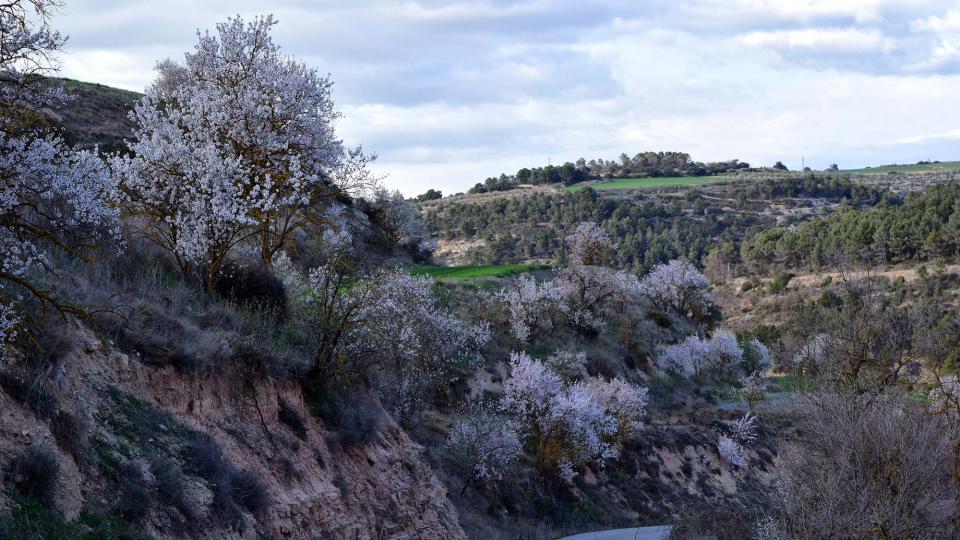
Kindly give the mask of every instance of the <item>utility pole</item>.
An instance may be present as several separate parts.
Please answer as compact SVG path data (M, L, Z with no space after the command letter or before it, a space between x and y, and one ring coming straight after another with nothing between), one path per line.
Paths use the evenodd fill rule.
M801 159L802 164L801 169L801 171L804 171L806 169L805 164L805 158L802 154Z

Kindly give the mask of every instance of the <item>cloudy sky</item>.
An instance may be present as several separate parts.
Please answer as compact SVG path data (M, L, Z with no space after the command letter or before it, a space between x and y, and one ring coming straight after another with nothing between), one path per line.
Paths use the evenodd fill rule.
M905 0L508 0L418 1L388 0L306 1L68 0L53 24L70 36L62 66L63 76L140 91L152 79L156 59L179 58L194 45L197 29L208 29L237 12L248 18L270 9L279 20L274 38L285 50L335 79L335 97L344 116L338 128L343 139L379 153L378 170L388 175L387 184L413 195L434 186L448 193L458 192L489 176L537 165L651 150L682 150L701 161L738 158L757 164L785 163L823 168L836 161L843 168L927 159L960 159L960 2Z

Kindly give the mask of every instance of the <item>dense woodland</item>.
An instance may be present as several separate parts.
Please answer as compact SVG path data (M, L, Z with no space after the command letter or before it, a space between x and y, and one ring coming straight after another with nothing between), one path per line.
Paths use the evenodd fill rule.
M429 207L424 216L429 228L445 239L484 239L486 244L475 255L476 262L490 264L522 261L532 259L565 260L566 256L561 238L567 227L583 221L597 221L617 240L616 257L619 264L643 272L660 263L676 258L684 258L701 263L713 247L736 244L773 223L773 217L761 213L768 201L787 199L824 199L854 206L871 206L886 200L894 204L899 199L891 193L839 176L806 176L737 182L728 196L743 209L757 208L761 212L723 211L724 203L689 192L681 197L646 198L608 197L590 189L559 194L534 194L469 204L445 204Z
M688 154L681 152L642 152L631 157L622 153L618 160L591 159L588 163L584 158L577 159L576 163L567 162L560 166L549 165L542 167L522 168L512 175L502 174L498 177L487 178L483 183L478 183L469 190L470 194L511 190L519 185L562 184L567 186L589 180L597 180L615 178L697 176L713 175L741 170L749 168L749 164L734 160L726 162L704 163L693 161Z
M932 185L925 192L909 194L901 205L893 201L884 201L875 208L867 210L846 209L823 218L801 224L792 229L777 228L761 232L744 242L740 252L743 263L755 268L784 267L821 267L833 264L838 253L868 263L885 264L955 258L960 248L960 184Z

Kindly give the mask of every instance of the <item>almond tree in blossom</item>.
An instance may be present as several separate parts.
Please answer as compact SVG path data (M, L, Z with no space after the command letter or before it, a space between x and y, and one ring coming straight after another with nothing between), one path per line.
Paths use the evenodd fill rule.
M224 262L243 241L252 244L265 268L298 230L327 223L308 206L370 181L365 165L368 160L359 149L347 150L333 132L337 117L331 96L332 82L295 59L282 54L269 35L275 20L269 15L246 23L238 17L218 25L216 33L199 34L194 53L186 53L183 65L168 60L158 63L158 78L130 114L137 125L135 141L130 145L134 155L115 158L128 213L145 218L139 232L171 253L184 273L193 265L205 267L205 280L211 285Z
M712 295L708 291L710 284L708 279L690 263L682 260L673 260L667 263L658 265L641 281L642 292L647 296L661 309L670 309L698 320L704 318L712 307L713 303Z
M536 464L542 474L552 472L568 480L576 474L575 468L587 462L602 462L617 455L620 441L642 427L641 419L647 403L647 390L619 380L566 383L543 363L533 359L524 353L512 353L511 358L511 377L505 381L500 403L501 410L519 423L522 436L533 450Z
M49 88L41 77L55 69L55 55L66 39L47 25L47 16L60 4L42 0L26 1L15 0L0 4L0 69L3 79L0 83L0 345L13 337L20 317L14 306L30 297L37 299L44 310L51 306L61 312L80 312L78 308L56 297L37 282L37 273L54 271L47 254L48 246L83 257L103 239L117 236L119 212L108 203L115 194L115 186L103 162L94 153L70 150L55 136L23 130L22 118L41 108L58 106L65 97L62 90Z
M563 290L554 280L539 282L530 275L521 275L512 281L504 288L493 295L492 300L507 311L511 332L521 343L528 343L539 335L552 329L555 314L566 311Z
M690 336L680 343L668 347L660 353L655 362L660 368L699 380L703 378L707 372L728 370L740 363L743 355L743 351L738 344L735 335L722 330L716 330L711 338L702 338L698 336Z

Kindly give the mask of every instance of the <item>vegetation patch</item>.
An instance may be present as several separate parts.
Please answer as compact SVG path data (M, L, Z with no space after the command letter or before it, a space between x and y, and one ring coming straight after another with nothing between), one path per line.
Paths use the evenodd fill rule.
M697 176L695 177L664 177L650 178L646 177L617 179L611 181L588 184L576 184L565 188L571 191L582 190L588 188L601 191L637 189L678 186L703 185L736 181L739 178L732 176Z
M415 275L427 275L439 280L460 281L482 278L506 277L518 274L550 269L554 266L543 264L500 264L496 265L479 265L450 267L427 265L412 267L410 271Z

